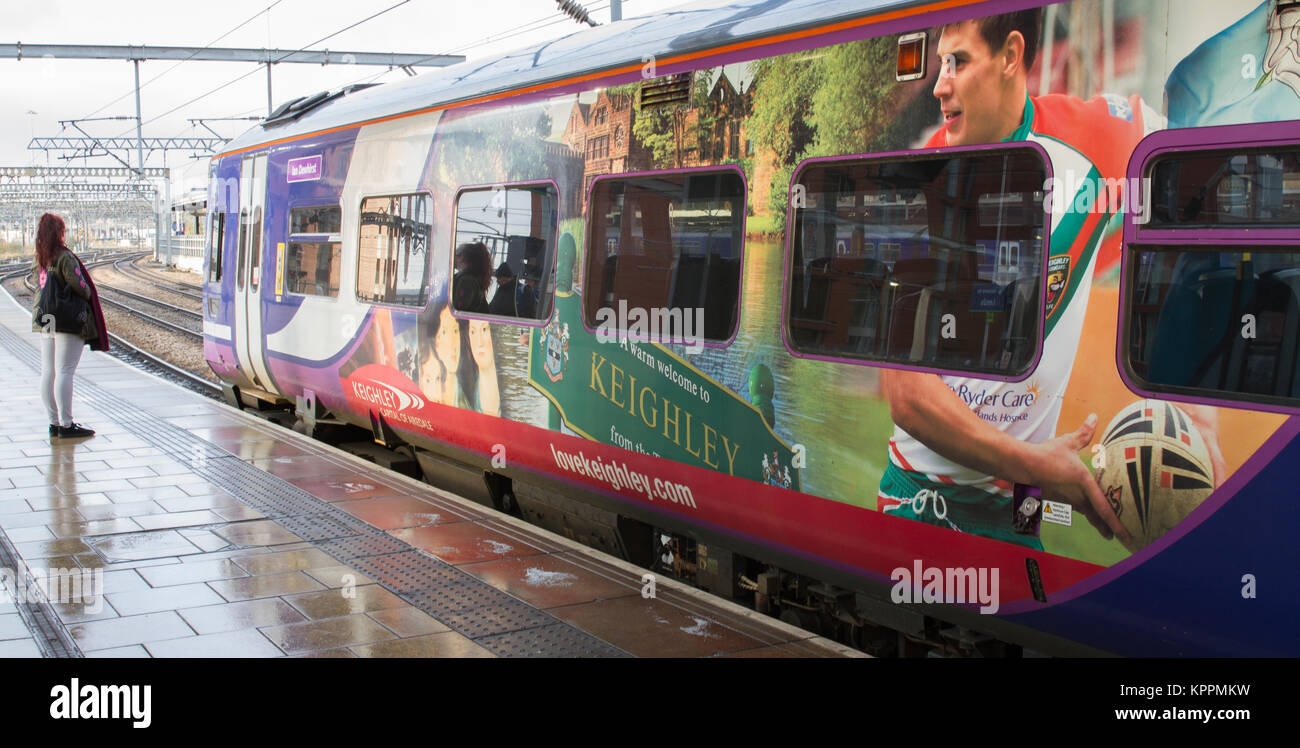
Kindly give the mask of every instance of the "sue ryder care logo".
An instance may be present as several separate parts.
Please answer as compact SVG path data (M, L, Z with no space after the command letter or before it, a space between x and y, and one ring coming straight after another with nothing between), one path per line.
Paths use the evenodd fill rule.
M49 712L51 719L132 719L132 728L147 728L152 724L151 709L151 685L82 685L78 678L72 678L69 685L56 685L50 690L51 702Z
M952 604L980 603L979 613L989 615L996 614L1000 606L999 583L999 569L984 567L954 568L922 567L922 560L914 560L912 568L898 567L891 572L890 577L895 583L891 591L891 600L897 604L923 603Z
M983 420L995 424L1027 420L1031 409L1040 397L1039 387L1036 381L1032 380L1022 389L1015 386L994 386L982 389L975 389L965 383L960 383L955 386L950 385L950 389ZM1002 410L998 412L986 412L985 409Z

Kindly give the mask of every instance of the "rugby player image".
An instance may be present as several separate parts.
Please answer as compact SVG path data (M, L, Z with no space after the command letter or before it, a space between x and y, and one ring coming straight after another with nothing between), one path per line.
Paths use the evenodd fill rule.
M1102 206L1083 215L1070 215L1071 207L1052 211L1048 267L1065 268L1046 314L1041 359L1029 378L1015 383L887 369L881 371L881 392L888 401L895 430L889 444L889 461L878 489L877 508L887 514L1042 549L1040 538L1014 532L1011 513L1013 483L1039 487L1044 498L1066 502L1086 517L1104 539L1129 537L1079 453L1092 443L1098 427L1098 414L1091 414L1072 431L1056 436L1064 395L1074 365L1097 260L1118 257L1118 206ZM1051 157L1055 177L1072 170L1091 179L1124 177L1129 154L1146 133L1158 128L1160 117L1138 99L1102 95L1089 100L1061 94L1029 97L1026 78L1037 53L1043 13L1040 8L944 26L935 51L943 67L934 88L945 122L926 147L960 146L1017 141L1037 142ZM1183 405L1209 446L1217 487L1225 471L1218 444L1215 409ZM1052 195L1063 206L1076 206L1075 195Z

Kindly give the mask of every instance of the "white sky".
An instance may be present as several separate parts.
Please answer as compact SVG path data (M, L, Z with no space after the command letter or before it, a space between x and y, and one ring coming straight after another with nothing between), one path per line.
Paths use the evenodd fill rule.
M560 15L554 0L413 0L318 45L313 42L399 2L395 0L227 0L205 3L178 3L173 0L37 0L8 8L3 42L31 44L85 44L241 47L295 49L307 46L345 51L464 54L470 61L567 35L587 27ZM30 137L80 136L70 128L61 132L59 121L94 116L131 116L135 114L132 63L114 60L37 59L0 59L0 165L45 164L45 153L26 150ZM188 123L188 118L266 115L266 71L255 63L186 62L149 83L177 62L141 62L142 110L146 138L205 134ZM282 64L273 67L273 100L276 105L288 99L362 80L393 81L407 77L403 71L369 66ZM648 15L683 4L683 0L623 0L623 18ZM82 127L96 136L134 135L134 121L83 122ZM594 21L609 22L608 0L583 0ZM169 115L160 115L251 70L246 78ZM250 122L215 122L210 125L228 138L255 124ZM176 167L195 162L179 153L169 153L166 165ZM217 42L218 37L273 4L273 8ZM108 157L89 160L89 165L116 165ZM186 177L204 179L199 169L189 168ZM83 164L50 157L51 165ZM162 166L160 154L145 163ZM518 35L486 41L519 30Z

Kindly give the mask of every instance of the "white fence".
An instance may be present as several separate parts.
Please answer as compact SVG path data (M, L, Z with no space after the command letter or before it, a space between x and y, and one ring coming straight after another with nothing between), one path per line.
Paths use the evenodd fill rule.
M191 257L202 258L206 247L206 237L201 235L169 236L170 248L170 254L176 257Z
M165 246L159 247L157 259L169 265L188 270L192 272L201 273L206 245L206 236L200 235L192 235L180 236L174 235L167 237Z

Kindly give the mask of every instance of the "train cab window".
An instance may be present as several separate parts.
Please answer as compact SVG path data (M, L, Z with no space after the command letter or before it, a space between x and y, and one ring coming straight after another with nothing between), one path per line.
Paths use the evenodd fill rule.
M1041 337L1045 223L1045 166L1037 150L1023 148L938 155L922 153L884 159L810 161L796 175L792 192L792 266L788 278L787 325L793 349L806 354L918 365L948 370L1008 376L1023 374L1035 361Z
M1149 217L1132 228L1126 252L1122 362L1139 387L1152 391L1296 407L1300 400L1300 145L1187 151L1158 155L1142 167L1151 184Z
M218 210L210 213L210 225L207 239L209 263L208 272L208 281L214 283L221 282L224 256L223 252L225 241L225 213Z
M427 296L432 208L432 199L423 193L403 195L364 198L361 206L356 297L363 301L418 307L425 305Z
M482 298L468 289L452 293L455 311L487 314L518 319L536 320L549 318L554 290L553 269L558 201L556 189L550 184L496 186L463 190L457 197L454 247L480 244L487 249L488 267L482 269L489 278L489 286ZM453 252L453 284L471 282L475 263L465 252Z
M589 208L589 237L586 268L585 323L592 327L612 319L635 330L636 322L631 312L638 309L650 320L662 320L662 324L649 323L651 333L657 326L660 340L728 341L737 327L746 190L740 173L729 170L666 173L624 178L600 178L594 183Z
M295 207L290 210L290 222L284 271L286 291L292 293L333 297L338 296L341 267L341 208L334 206Z

